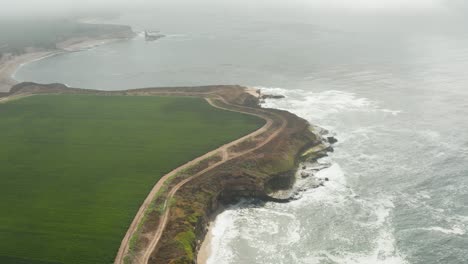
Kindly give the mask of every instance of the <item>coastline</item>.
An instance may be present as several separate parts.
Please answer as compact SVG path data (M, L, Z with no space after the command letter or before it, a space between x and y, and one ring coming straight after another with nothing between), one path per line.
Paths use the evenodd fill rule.
M121 38L111 37L107 38L103 37L95 38L90 38L87 37L83 38L72 38L56 44L57 49L51 50L39 50L31 49L27 52L18 56L5 55L9 58L4 58L0 59L0 92L7 93L10 91L11 87L19 83L14 77L16 72L23 66L29 63L44 59L48 57L71 52L77 52L112 43L121 40L130 39L128 38Z
M266 201L283 202L290 201L290 197L277 198L269 195L278 190L289 188L293 182L299 159L314 159L318 156L312 153L306 157L300 154L323 142L321 138L310 131L308 122L288 112L284 111L258 107L259 99L245 91L246 87L227 85L190 87L146 88L118 91L104 91L66 87L61 84L44 85L33 83L22 83L13 87L7 97L36 94L87 94L139 96L194 96L205 98L212 106L223 109L257 116L266 120L263 127L177 168L167 174L155 185L138 212L123 239L114 263L160 263L166 263L172 261L188 261L193 264L198 258L202 264L210 258L214 219L225 206L241 198L258 198ZM156 208L151 204L161 204Z
M235 153L224 153L229 159L222 161L195 174L190 173L188 177L181 181L171 189L165 197L159 197L153 201L164 204L161 211L152 209L147 212L147 218L154 220L141 222L142 231L137 231L133 241L133 245L127 253L126 260L130 263L206 263L211 254L213 238L214 218L221 212L224 205L236 201L240 198L257 198L263 200L284 203L290 201L292 197L275 197L268 194L277 190L288 189L293 185L299 160L315 160L329 150L322 150L304 155L310 148L325 143L324 139L310 131L308 122L288 112L279 110L258 108L259 98L248 91L243 87L243 95L247 100L237 101L235 96L230 95L217 103L226 104L230 107L249 109L250 114L264 114L266 119L270 119L271 127L266 132L255 137L257 144L244 144L248 141L239 144L229 149ZM175 202L171 206L166 206L168 200ZM116 259L116 263L124 263L120 259ZM255 163L255 169L249 165ZM178 212L171 212L171 207Z
M10 88L19 82L13 78L16 71L22 66L26 64L58 53L58 51L38 51L34 52L30 52L17 56L8 59L4 59L0 60L0 92L9 92Z
M203 239L199 245L200 245L197 252L196 263L199 264L206 264L208 261L211 255L212 251L212 246L211 244L213 240L214 234L213 236L213 231L215 223L216 217L222 212L226 209L224 205L219 205L217 210L210 215L209 216L209 220L206 226L206 233ZM248 92L253 89L247 88L246 89L247 94Z

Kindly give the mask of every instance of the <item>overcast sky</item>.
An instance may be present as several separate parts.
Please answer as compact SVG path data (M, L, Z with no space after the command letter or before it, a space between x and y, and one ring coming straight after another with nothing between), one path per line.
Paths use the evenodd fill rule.
M73 12L90 10L123 9L131 7L155 7L169 5L184 8L188 8L188 6L207 7L211 5L220 6L242 10L243 7L248 8L263 8L268 7L273 8L292 7L296 6L306 8L314 9L323 8L341 10L347 10L351 12L371 12L375 13L382 12L442 12L447 10L464 11L468 5L466 0L0 0L0 16L22 16L59 14L66 15Z

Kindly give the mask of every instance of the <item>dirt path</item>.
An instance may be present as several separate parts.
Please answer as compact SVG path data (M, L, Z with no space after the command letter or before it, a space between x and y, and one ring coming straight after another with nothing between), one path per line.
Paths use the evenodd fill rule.
M32 96L29 94L22 94L18 95L14 95L1 98L0 99L0 104L3 103L7 103L7 102L23 98L28 96Z
M191 161L175 169L162 177L153 188L139 209L135 217L124 238L120 247L114 263L118 264L122 264L126 253L128 252L130 239L136 231L138 226L142 219L146 210L157 193L168 179L177 173L217 153L221 154L222 160L210 166L196 174L182 181L172 188L168 196L165 201L163 209L166 209L168 202L183 185L212 169L222 164L227 161L257 150L266 144L278 135L286 126L286 120L282 117L278 115L282 122L282 126L265 140L253 148L230 156L229 148L247 139L255 137L269 130L272 126L274 122L268 115L264 115L247 111L243 111L231 109L216 105L210 98L205 99L214 107L225 110L258 116L266 121L265 125L259 129L243 137L222 146ZM160 238L166 225L170 210L167 208L161 219L156 233L151 241L149 246L144 253L143 258L139 263L147 263L149 258ZM224 104L239 108L239 106L230 104L220 96L219 98ZM255 109L255 111L263 112L265 110ZM177 92L173 94L181 94ZM249 109L249 107L244 108Z
M146 250L140 263L144 264L148 263L150 257L161 237L167 223L170 213L170 209L171 208L167 208L167 201L173 198L175 194L182 186L210 170L219 166L227 161L231 160L254 151L262 147L268 143L278 135L287 125L287 121L282 117L278 115L278 116L282 121L282 125L273 133L267 138L253 148L236 154L231 156L230 157L219 162L182 181L173 188L170 192L164 204L164 209L167 209L161 219L158 228L155 235ZM215 105L212 101L208 99L211 105L215 107L227 110L256 115L266 120L267 120L267 124L263 127L253 133L220 148L226 151L229 147L234 145L243 140L250 137L254 137L270 128L274 121L268 117L263 115L229 109L225 108ZM223 102L229 105L230 104L223 100Z

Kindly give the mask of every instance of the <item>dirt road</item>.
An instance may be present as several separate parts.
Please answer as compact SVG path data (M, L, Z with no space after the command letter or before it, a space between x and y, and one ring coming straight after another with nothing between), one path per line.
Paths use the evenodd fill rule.
M286 126L287 122L281 116L277 116L282 120L282 125L273 133L267 138L253 148L244 151L240 153L237 153L221 161L216 163L211 166L188 178L182 181L173 188L170 192L164 204L164 209L167 209L161 219L156 233L150 244L147 248L143 257L140 263L144 264L148 263L148 261L162 234L167 223L170 212L170 208L166 208L168 201L173 198L175 194L182 186L210 170L228 161L254 151L262 147L276 137ZM253 137L264 132L273 124L273 120L272 120L267 116L253 114L261 117L267 120L267 124L262 128L247 136L222 147L220 148L224 151L228 152L228 148L235 145L241 141L245 140L247 138ZM242 113L252 114L254 113L233 110L217 106L213 102L208 99L209 102L215 107L231 111L241 112Z

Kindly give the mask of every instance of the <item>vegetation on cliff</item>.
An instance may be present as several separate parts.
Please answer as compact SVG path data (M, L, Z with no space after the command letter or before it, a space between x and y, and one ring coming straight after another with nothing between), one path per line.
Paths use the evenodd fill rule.
M198 247L203 239L210 216L218 207L220 203L232 203L243 197L248 198L257 198L265 200L277 200L269 196L270 191L292 187L291 186L294 181L294 173L297 168L300 154L307 147L318 143L317 138L309 131L307 122L289 113L275 110L269 110L285 118L288 124L283 133L262 148L237 159L232 160L194 180L180 189L175 197L176 201L167 226L161 240L151 256L149 263L194 263ZM178 236L192 232L195 236L190 236L191 240L179 241Z
M225 158L211 166L208 171L206 166L191 169L191 171L169 181L165 192L159 193L155 200L161 203L170 198L171 202L166 208L149 208L146 213L148 215L133 238L133 242L124 263L138 263L142 261L150 263L195 263L197 250L206 232L206 227L210 216L218 207L220 203L229 203L243 197L276 201L280 200L270 196L269 192L281 189L290 188L294 181L294 173L304 151L321 142L319 138L310 131L308 122L288 112L270 109L261 109L258 105L258 99L244 92L242 87L232 87L228 90L221 87L217 90L200 92L199 96L209 97L214 105L234 111L241 111L262 117L270 122L267 129L252 137L248 138L229 148ZM181 181L187 182L180 186Z

